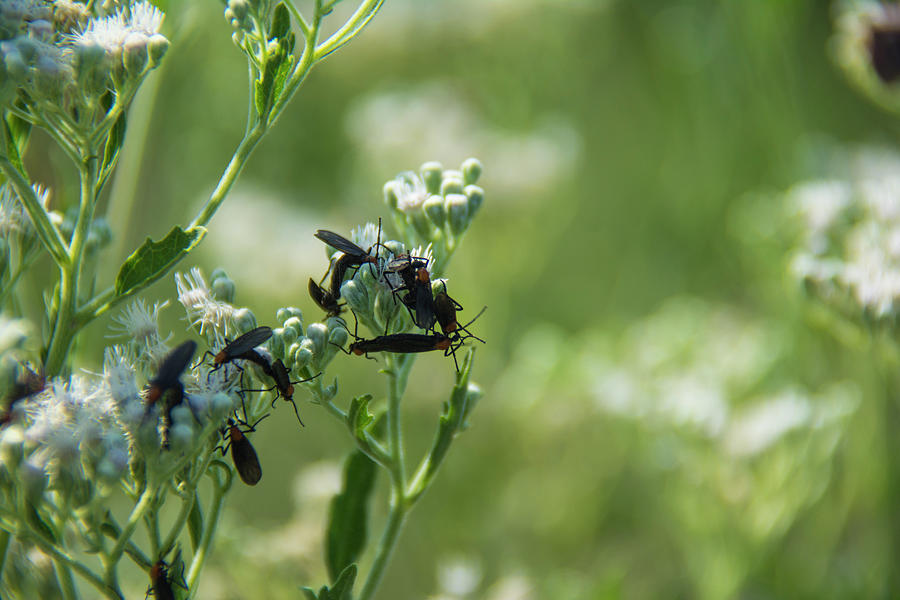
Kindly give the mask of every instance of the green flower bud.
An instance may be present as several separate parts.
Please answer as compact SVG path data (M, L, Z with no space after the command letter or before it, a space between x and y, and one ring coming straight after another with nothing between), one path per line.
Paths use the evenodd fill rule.
M423 208L426 214L436 227L442 228L446 220L446 212L444 208L444 200L441 196L433 195L424 201Z
M484 192L481 187L474 185L469 185L464 189L464 193L468 200L468 212L470 221L476 214L483 202L484 198Z
M303 326L302 319L298 316L291 316L283 321L284 328L292 330L294 333L294 340L299 336L303 335Z
M341 288L341 296L355 313L369 314L370 310L370 305L367 291L364 285L354 280L351 280L344 283Z
M298 336L298 332L294 328L288 327L283 327L285 328L275 329L276 334L280 337L284 346L289 346L294 343Z
M462 177L451 176L449 177L445 177L441 183L440 190L440 194L445 197L450 194L463 194L464 184Z
M299 308L293 307L285 307L283 308L279 308L276 313L276 320L282 323L286 326L289 326L286 321L292 317L295 317L301 321L300 330L298 333L302 334L302 312Z
M392 323L396 321L398 313L401 309L402 304L396 299L390 289L380 287L378 291L374 304L374 313L376 321L383 329L392 332L398 331L396 325L392 326ZM402 309L404 313L406 309Z
M215 272L211 278L211 287L216 299L229 303L233 303L236 289L234 281L229 278L222 272L220 276L216 277Z
M240 308L235 311L233 315L233 320L238 331L247 332L257 327L257 322L254 314L247 308Z
M406 251L405 245L401 242L394 240L388 240L382 244L387 248L389 252L395 256L397 256L405 253Z
M430 194L438 194L440 189L443 169L442 165L438 162L432 161L423 164L420 169L421 174L427 190Z
M275 359L284 359L285 355L285 343L283 337L284 328L278 328L274 330L273 335L268 342L268 348Z
M154 68L158 66L169 48L170 42L165 36L157 33L150 36L147 48L148 48L150 64L150 68Z
M463 162L461 169L463 174L463 179L466 185L471 185L476 183L482 172L482 164L477 158L469 158Z
M446 207L449 217L450 228L453 234L458 235L464 232L469 223L468 206L468 200L463 194L450 194L446 196Z
M397 183L394 181L389 181L383 186L384 201L390 210L397 210L398 206L398 194L396 188Z
M293 354L294 368L301 369L305 367L311 363L314 355L311 349L312 341L307 338L303 339L309 343L305 345L301 344L297 350Z
M149 54L148 47L149 39L145 34L138 32L132 32L126 38L123 45L123 63L128 73L134 77L139 77L145 70L149 62Z
M347 331L344 327L338 327L330 329L328 341L332 344L342 348L344 347L349 337L349 333Z
M228 0L228 6L226 10L226 13L230 12L233 16L234 19L243 20L247 18L249 14L250 7L247 0Z
M328 331L325 325L318 323L312 323L307 329L307 338L312 341L313 347L313 352L317 357L324 356L327 344L327 337Z

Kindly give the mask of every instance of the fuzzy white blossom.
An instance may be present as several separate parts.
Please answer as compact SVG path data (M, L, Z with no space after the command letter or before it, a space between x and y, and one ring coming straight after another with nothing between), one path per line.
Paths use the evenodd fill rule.
M187 274L177 272L175 276L178 300L184 306L192 325L199 326L200 333L204 334L209 329L227 333L231 327L235 312L234 307L227 303L216 300L215 295L207 283L200 269L195 267Z
M807 183L796 187L789 193L789 200L800 218L803 231L791 262L791 269L795 276L813 285L818 294L827 299L839 301L843 294L860 308L877 317L886 317L897 313L900 303L900 156L889 152L876 153L869 151L859 153L849 176L844 181L832 180Z

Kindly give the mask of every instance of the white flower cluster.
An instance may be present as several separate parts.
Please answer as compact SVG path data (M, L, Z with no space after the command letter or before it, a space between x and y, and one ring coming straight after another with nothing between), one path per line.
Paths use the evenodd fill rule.
M895 316L900 308L900 156L889 152L862 152L856 157L849 176L842 180L814 181L798 185L789 192L788 199L791 209L799 218L802 234L792 260L792 273L825 298L843 304L850 304L877 318Z

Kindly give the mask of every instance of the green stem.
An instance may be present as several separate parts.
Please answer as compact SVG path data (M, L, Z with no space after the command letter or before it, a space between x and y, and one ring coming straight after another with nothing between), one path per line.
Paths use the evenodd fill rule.
M188 589L188 598L193 598L196 593L199 582L199 576L206 558L209 552L212 540L224 501L224 497L231 485L233 476L230 467L218 460L210 464L220 467L224 474L225 479L224 484L217 476L213 476L213 497L210 502L210 506L201 539L193 558L187 577Z
M49 215L35 194L34 190L22 174L13 165L5 155L0 155L0 170L12 185L22 202L24 207L36 229L39 238L57 265L61 267L68 265L69 261L66 245L59 231L50 220Z
M257 124L243 137L212 194L200 212L191 223L189 228L207 225L233 186L253 150L265 133L265 126Z
M382 578L397 542L405 520L408 509L396 490L392 494L391 508L388 520L377 549L376 556L363 587L357 600L371 600Z
M342 27L315 49L315 60L318 61L333 52L352 39L361 29L365 27L378 11L385 0L366 0L362 2L354 13Z
M116 586L109 585L99 576L76 560L59 550L52 544L43 539L38 535L29 533L25 536L31 542L40 547L42 551L49 555L56 561L60 562L86 580L105 595L108 598L119 600L124 600L124 598Z
M326 408L328 412L344 425L350 427L350 432L356 443L358 448L372 460L389 471L392 469L391 463L392 459L377 439L376 439L368 432L364 432L364 439L360 439L353 430L353 425L347 422L347 414L337 406L330 400L323 402L320 399L320 404ZM324 397L320 392L319 398Z
M196 496L195 492L198 481L207 470L214 456L215 451L214 448L209 451L186 488L184 491L185 495L182 499L182 505L178 515L168 534L160 546L161 554L166 555L174 545L178 535L180 534L193 508Z
M132 511L114 547L107 558L106 565L106 580L110 585L114 585L116 578L116 570L118 562L137 526L143 518L144 514L153 503L157 488L148 486L144 491L138 503Z
M411 507L405 496L406 480L404 451L402 437L401 408L400 404L406 387L410 370L414 362L414 357L388 354L385 360L389 379L388 390L387 430L389 453L392 462L388 466L391 476L391 497L389 517L377 549L376 555L358 600L371 600L383 576L397 542L408 512Z
M83 261L88 235L96 204L96 185L98 173L98 160L94 155L92 148L83 148L82 153L85 158L79 168L81 194L79 211L68 252L69 262L61 268L61 275L56 318L51 334L44 362L45 373L49 377L57 375L64 367L72 341L79 327L74 319L76 312Z
M65 563L57 559L53 561L61 593L64 600L77 600L78 594L71 571Z

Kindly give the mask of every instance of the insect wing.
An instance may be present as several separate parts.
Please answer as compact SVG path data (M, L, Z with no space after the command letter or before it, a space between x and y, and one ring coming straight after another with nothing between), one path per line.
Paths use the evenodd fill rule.
M173 387L189 364L196 350L197 343L192 340L187 340L171 351L163 360L159 368L157 376L151 382L152 385L161 388L166 388Z
M351 255L360 256L364 256L368 254L367 252L351 241L336 233L326 230L316 230L315 237L332 247Z
M434 300L432 293L430 282L426 282L416 281L416 295L415 302L416 322L417 326L425 330L432 329L436 320Z
M235 357L244 353L260 345L272 337L273 333L272 329L267 326L260 326L240 336L228 344L223 348L229 356Z
M239 440L232 439L231 448L232 458L241 480L248 485L256 485L261 479L262 473L260 464L255 450L249 440L241 433Z

